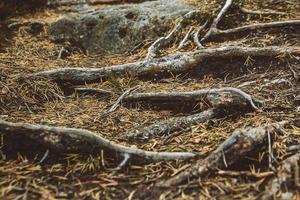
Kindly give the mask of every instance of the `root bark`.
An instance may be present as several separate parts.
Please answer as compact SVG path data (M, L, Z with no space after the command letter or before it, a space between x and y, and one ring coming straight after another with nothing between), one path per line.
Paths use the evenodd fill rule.
M50 126L42 125L37 125L21 123L13 123L1 120L0 121L0 133L13 135L14 134L21 134L26 137L51 149L61 153L68 152L90 152L94 149L99 148L104 150L116 152L123 155L128 155L133 158L139 158L150 161L176 160L179 159L188 159L196 157L198 155L195 153L183 152L158 152L148 151L127 147L106 139L90 131L82 129L68 128Z
M158 181L155 186L159 188L172 187L177 186L182 183L192 178L196 178L205 176L217 170L215 169L223 169L235 163L239 159L245 156L249 153L268 144L268 134L274 135L276 132L280 131L282 127L288 123L287 121L282 121L282 122L270 124L262 127L248 127L244 129L234 131L232 135L226 140L213 152L205 159L199 161L194 165L175 176L169 179L165 180Z
M209 58L224 58L256 56L274 57L280 55L282 56L288 54L299 54L299 48L295 47L283 48L285 47L250 47L230 46L225 47L196 50L198 51L180 53L160 58L154 59L150 62L144 61L140 61L132 63L107 67L89 68L61 68L34 73L26 76L19 77L20 79L44 77L64 82L82 83L83 82L94 82L104 80L112 74L116 77L126 75L126 73L131 72L137 76L150 75L155 75L168 72L171 73L177 73L186 71L196 67L200 67L202 62Z

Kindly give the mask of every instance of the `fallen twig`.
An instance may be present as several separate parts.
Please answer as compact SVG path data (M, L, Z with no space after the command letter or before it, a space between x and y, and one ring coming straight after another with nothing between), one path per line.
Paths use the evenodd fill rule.
M266 56L271 57L283 54L299 54L299 47L291 47L287 48L281 47L250 47L228 46L219 48L201 49L196 51L180 53L160 58L154 59L150 62L148 66L145 65L146 61L138 61L138 62L108 67L90 68L61 68L39 72L20 77L18 79L43 77L50 78L59 81L67 81L75 83L90 82L102 80L108 77L112 74L117 77L125 75L128 71L132 71L138 76L163 73L166 72L173 72L173 73L186 71L195 67L201 67L200 63L209 58L226 58L242 56Z
M189 159L194 157L198 154L186 152L158 152L148 151L127 147L106 139L90 131L82 129L68 128L50 126L42 125L36 125L21 123L13 123L2 120L0 120L0 133L5 134L15 135L21 134L26 137L43 145L51 149L61 153L68 152L90 152L94 149L99 148L110 151L113 151L124 155L128 154L131 158L135 157L152 161L172 160L183 159Z
M111 95L115 93L110 90L106 90L98 88L89 88L77 87L79 88L75 88L75 92L78 93L90 93L104 95Z
M121 94L117 100L112 106L105 114L107 114L115 111L120 105L122 101L126 96L130 94L130 92L131 92L137 89L139 87L137 86L127 89L122 95Z

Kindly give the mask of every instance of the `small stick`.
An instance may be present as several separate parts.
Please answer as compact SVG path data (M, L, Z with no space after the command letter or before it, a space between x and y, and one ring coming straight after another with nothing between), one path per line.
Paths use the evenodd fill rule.
M122 101L124 98L125 97L130 94L130 93L138 88L138 86L136 86L128 89L120 96L119 97L115 103L113 105L105 114L107 114L113 112L119 107L122 102Z
M108 90L97 88L90 88L80 87L76 87L75 90L75 92L90 93L100 94L111 95L115 93L110 90Z
M193 30L193 27L190 27L188 31L183 39L180 43L177 48L177 50L179 50L185 47L186 45L187 40L189 39L190 35Z
M50 149L47 149L43 156L39 162L39 163L43 163L44 161L48 156L50 151L48 150Z
M202 26L200 26L194 34L193 39L194 42L198 48L199 49L205 48L204 47L199 40L199 36L200 32L201 31L207 26L208 22L207 20Z

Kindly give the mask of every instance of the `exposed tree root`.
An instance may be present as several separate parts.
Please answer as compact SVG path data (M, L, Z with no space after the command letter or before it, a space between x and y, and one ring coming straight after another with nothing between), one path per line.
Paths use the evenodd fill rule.
M75 88L75 92L78 93L88 93L102 95L111 95L114 93L110 90L106 90L97 88L93 88L77 87L79 88Z
M300 151L300 145L293 145L288 147L288 151L293 152L295 152Z
M189 159L197 156L197 153L181 152L159 152L147 151L139 149L132 148L117 144L98 135L90 131L82 129L67 128L42 125L36 125L21 123L13 123L1 120L0 121L0 132L3 134L17 135L20 134L55 151L62 153L63 152L91 152L94 148L99 148L104 150L116 152L122 155L126 158L127 156L131 156L131 158L138 158L150 161L175 160L180 159Z
M49 0L48 2L48 6L68 6L75 5L86 4L90 5L107 4L118 4L128 2L126 3L135 2L142 2L142 0L138 1L140 0Z
M281 21L264 23L260 23L247 25L235 28L223 30L218 29L214 29L210 34L209 37L223 35L238 33L240 32L254 30L266 28L272 28L288 26L300 26L300 20L288 20L284 21ZM203 37L201 41L208 39L208 37Z
M217 108L224 106L228 108L240 105L249 105L254 109L258 109L255 103L262 103L257 100L253 98L248 94L239 89L230 87L221 88L217 89L215 88L198 90L189 92L170 92L148 93L136 93L129 95L124 98L124 101L129 102L139 102L143 101L152 102L157 102L162 104L178 102L186 103L189 102L196 102L205 101L206 104L212 107Z
M223 169L235 163L236 161L245 156L249 153L258 149L259 149L268 144L268 134L274 135L276 132L280 131L282 127L288 123L287 121L282 121L282 122L270 124L262 127L255 127L257 128L249 127L241 130L237 130L214 151L205 159L199 161L194 165L175 176L166 180L161 180L156 183L154 187L159 190L159 188L171 188L177 186L191 178L202 177L214 172L218 169Z
M195 45L196 45L198 49L201 49L205 47L201 44L201 43L199 39L199 37L200 31L201 31L206 28L208 21L206 21L202 26L198 27L193 36L193 41Z
M244 7L240 7L240 10L244 13L248 14L261 15L287 15L287 13L283 12L276 11L268 9L265 9L261 11L257 10L251 10Z
M270 186L263 194L261 199L271 199L273 198L277 200L276 195L281 191L282 187L289 188L296 187L300 188L300 175L299 177L300 171L299 172L300 168L299 169L300 163L300 153L297 153L292 156L282 161L282 162L277 173L277 176L271 180L270 185Z
M193 27L190 27L185 36L179 44L177 48L177 50L179 50L185 47L188 40L193 30Z
M169 134L173 132L182 130L187 128L194 124L204 122L215 117L216 113L215 109L209 109L205 111L203 111L203 112L191 115L182 117L177 117L166 120L143 128L139 130L137 129L133 131L131 131L128 135L128 139L141 140L145 141L155 136L163 135L165 134Z
M91 68L62 68L39 72L24 76L19 78L30 78L44 77L53 79L58 81L80 82L91 82L100 81L108 77L112 74L117 77L125 75L128 72L133 72L137 76L157 74L167 72L173 72L173 73L186 71L195 67L200 67L200 63L209 58L228 58L246 56L244 57L253 56L264 56L271 57L288 54L299 54L299 47L293 47L287 48L281 47L249 47L229 46L225 47L196 50L198 51L180 53L160 58L154 59L148 64L146 65L147 61L140 61L132 63L107 67Z
M219 89L206 89L189 92L180 92L162 93L138 93L132 94L124 98L124 101L134 102L141 101L153 102L163 104L187 104L193 102L198 102L203 101L207 105L212 108L197 114L181 117L172 118L143 128L135 130L129 133L128 136L131 139L141 139L146 140L154 136L162 135L167 134L187 128L196 123L200 123L216 117L223 117L228 114L235 114L241 110L258 109L255 103L262 103L253 98L248 94L238 89L234 88L221 88Z
M161 37L154 42L148 49L148 52L146 57L146 61L149 62L155 57L158 51L167 46L171 44L178 34L186 25L186 21L189 20L195 19L199 14L199 12L197 11L190 11L189 13L185 14L181 20L177 23L173 29L167 36Z
M227 11L228 11L231 6L233 2L233 0L226 0L226 1L220 12L219 12L217 16L213 21L208 32L207 32L201 40L202 41L206 40L208 38L212 35L218 30L217 26L220 21L225 15Z
M247 176L248 177L259 178L263 178L274 175L274 172L271 171L258 173L249 171L233 171L225 170L227 171L222 170L218 170L218 175L225 176L239 177L243 177Z

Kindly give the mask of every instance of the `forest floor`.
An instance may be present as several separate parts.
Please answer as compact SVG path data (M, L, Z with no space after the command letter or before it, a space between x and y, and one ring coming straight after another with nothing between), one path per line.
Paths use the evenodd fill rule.
M40 71L62 67L94 67L121 64L142 60L146 55L150 43L130 55L91 55L69 44L70 54L58 58L59 53L66 44L57 44L50 41L47 32L48 25L67 14L60 8L40 9L33 13L11 17L1 22L0 35L0 119L12 122L21 122L87 129L117 143L150 151L165 151L198 152L204 155L208 155L230 136L235 129L251 126L260 126L267 123L299 119L300 113L299 61L293 61L282 58L254 58L214 59L208 60L201 66L201 70L186 71L186 73L172 74L162 77L139 78L132 74L122 77L111 77L106 82L85 84L84 86L105 89L113 91L113 95L106 97L95 95L85 95L63 90L60 85L48 79L15 81L16 77ZM50 153L41 163L40 161L47 151L44 146L20 141L9 141L1 136L0 173L0 199L119 199L132 198L138 186L143 185L149 186L161 177L172 177L195 163L197 159L186 161L169 161L137 163L130 163L126 168L111 175L111 171L117 167L120 161L100 152L90 155ZM236 117L230 116L194 125L189 130L183 130L170 137L154 137L146 143L128 143L124 138L124 134L138 127L146 126L171 117L188 115L183 105L170 109L159 109L151 107L129 107L121 106L115 112L102 116L124 91L138 85L138 92L187 91L209 88L228 87L236 87L264 102L259 110ZM201 179L192 180L187 184L181 184L177 199L191 199L195 198L206 199L216 198L231 199L256 199L267 187L274 173L270 168L268 148L256 149L257 152L242 158L226 170L237 173L223 173L212 174ZM229 44L251 47L278 46L300 47L300 28L285 28L263 29L244 33L238 36L222 38L205 43L207 47L223 46ZM298 1L286 3L272 4L255 2L247 6L253 10L267 9L289 13L285 15L264 15L248 14L232 11L220 22L222 29L260 22L266 22L290 19L300 19L299 7L295 5ZM276 136L272 146L274 156L272 165L277 166L283 160L292 154L287 147L300 143L300 126L296 124L287 127L284 134ZM297 189L283 188L282 193L286 195L293 194L295 198L300 198L300 194ZM43 24L42 30L37 32L31 23L24 22L38 22ZM245 171L267 175L251 177L238 172ZM191 51L196 47L190 42L182 51ZM164 50L164 55L175 51L176 45ZM20 23L10 28L4 28L14 22ZM201 106L187 112L196 113Z

